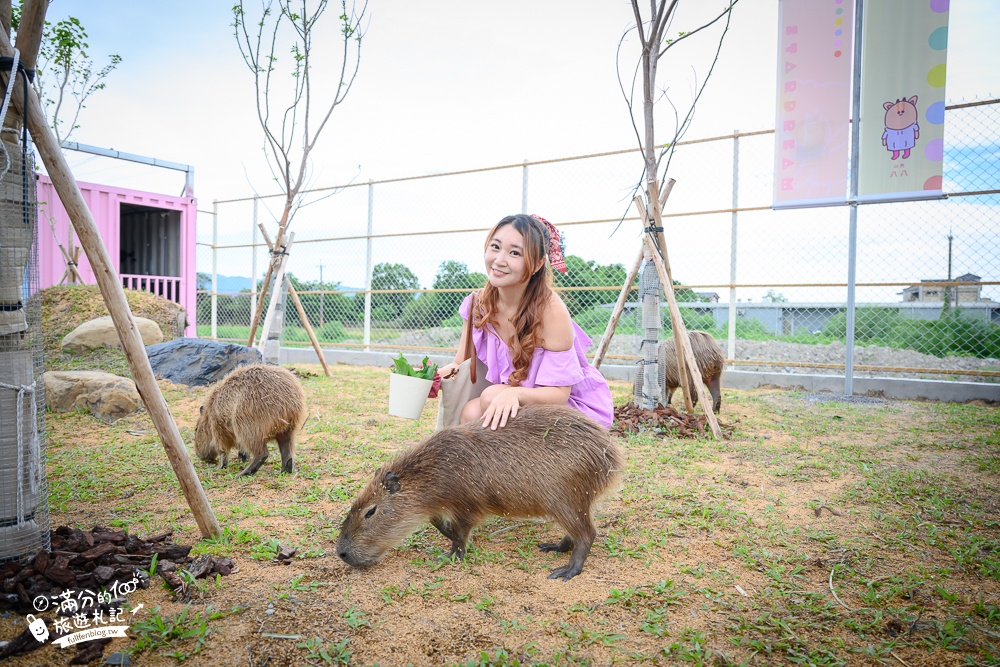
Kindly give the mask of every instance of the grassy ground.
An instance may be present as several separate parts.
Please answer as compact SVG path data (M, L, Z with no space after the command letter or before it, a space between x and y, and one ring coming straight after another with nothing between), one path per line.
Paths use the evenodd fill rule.
M496 519L479 528L466 563L437 563L448 542L428 526L367 571L349 570L332 554L340 520L360 486L392 453L432 432L435 400L417 422L386 416L388 369L336 365L332 380L316 374L303 379L311 410L292 475L280 475L273 459L252 479L236 479L237 464L224 471L194 462L225 531L219 539L201 540L148 417L144 412L107 426L84 414L48 415L48 467L53 525L112 525L144 536L171 528L177 541L236 560L237 572L193 587L191 601L176 601L157 583L129 599L141 608L128 640L118 639L107 650L132 650L137 664L294 665L470 665L670 664L953 665L1000 664L1000 538L997 484L1000 461L1000 409L994 406L898 402L864 405L816 401L798 393L764 389L725 393L722 421L734 427L733 439L685 441L640 434L622 439L629 459L626 482L597 515L599 538L582 574L566 584L546 577L566 556L538 553L534 544L560 535L552 524ZM185 440L190 443L203 389L162 385ZM59 649L49 646L10 665L62 664ZM24 621L0 618L0 637L11 637ZM287 566L272 560L280 545L297 549ZM625 400L627 385L615 382L616 400Z
M299 443L294 475L279 475L276 451L255 478L236 479L237 463L222 472L195 459L195 466L225 532L216 539L202 540L147 413L141 412L108 426L84 413L47 414L47 464L52 526L113 526L146 536L171 528L175 541L237 562L232 575L193 582L185 599L177 599L153 577L153 586L128 596L135 613L128 639L115 639L104 652L130 651L135 665L464 665L872 665L1000 665L1000 406L908 402L844 403L781 390L725 391L720 419L734 431L731 440L683 440L640 433L620 439L629 459L624 484L597 512L598 538L581 575L568 582L548 580L548 571L566 562L566 555L540 553L535 545L562 535L552 523L492 519L476 531L465 563L439 563L449 543L427 525L370 569L350 570L332 553L340 522L356 492L386 459L432 432L437 401L430 401L418 422L386 414L389 369L335 365L328 379L314 366L301 366L310 415ZM163 392L193 458L193 429L205 389L162 383ZM66 664L70 654L50 644L8 665ZM24 628L24 618L0 617L0 639L9 639ZM630 387L614 381L615 402L625 402ZM296 549L288 565L274 559L281 547Z

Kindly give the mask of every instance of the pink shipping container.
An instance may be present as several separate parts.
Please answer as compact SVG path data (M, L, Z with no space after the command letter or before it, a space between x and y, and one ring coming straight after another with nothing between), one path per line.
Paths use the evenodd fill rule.
M124 288L150 292L180 304L185 309L188 324L183 335L195 336L196 290L196 236L197 200L193 197L163 195L109 186L78 182L83 197L95 220L98 229ZM38 248L40 288L61 284L67 266L57 243L68 249L72 224L48 177L39 175L37 185L38 211ZM85 253L81 249L78 270L85 284L96 284L94 273ZM79 248L79 242L74 231L72 246ZM56 231L53 235L50 219Z

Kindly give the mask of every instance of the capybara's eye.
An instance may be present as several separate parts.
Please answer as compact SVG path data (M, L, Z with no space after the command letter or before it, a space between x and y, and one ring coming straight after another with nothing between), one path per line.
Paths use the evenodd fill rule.
M371 518L375 512L377 508L377 506L373 506L365 515L365 519Z

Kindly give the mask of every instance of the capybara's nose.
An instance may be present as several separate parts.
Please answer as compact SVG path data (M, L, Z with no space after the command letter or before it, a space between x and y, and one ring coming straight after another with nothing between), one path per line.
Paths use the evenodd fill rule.
M348 556L347 552L345 551L341 551L339 552L338 553L338 557L342 560L346 562L347 562Z

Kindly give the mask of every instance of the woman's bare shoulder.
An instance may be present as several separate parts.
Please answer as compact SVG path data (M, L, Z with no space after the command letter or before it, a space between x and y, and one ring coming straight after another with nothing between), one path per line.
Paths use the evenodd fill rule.
M573 341L573 332L571 316L565 304L557 294L553 292L544 309L540 332L546 349L554 351L561 351L571 349Z

